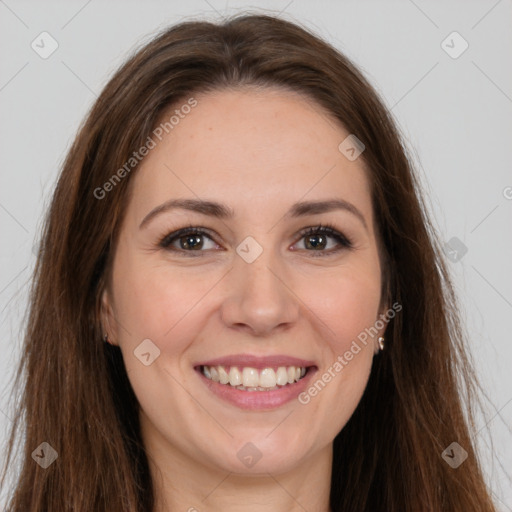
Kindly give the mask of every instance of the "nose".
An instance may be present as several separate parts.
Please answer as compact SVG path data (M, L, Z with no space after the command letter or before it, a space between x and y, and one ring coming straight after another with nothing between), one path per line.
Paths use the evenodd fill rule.
M222 320L228 327L247 332L256 336L265 336L277 330L284 330L291 327L299 317L300 301L293 292L293 284L283 265L279 263L270 250L265 250L253 263L248 263L237 255L233 267L225 284L228 290L222 305L221 312Z

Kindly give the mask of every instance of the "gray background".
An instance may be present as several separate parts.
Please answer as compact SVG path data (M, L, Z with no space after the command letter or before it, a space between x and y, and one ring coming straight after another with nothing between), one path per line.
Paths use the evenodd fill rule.
M185 19L202 18L217 20L220 16L250 9L282 15L310 27L352 58L376 87L395 116L413 152L442 241L455 237L467 247L467 254L450 264L470 337L469 342L480 379L490 399L486 417L479 417L477 441L482 450L485 471L500 510L512 512L512 447L510 427L512 423L512 340L509 321L512 316L512 29L512 0L448 2L419 0L339 2L329 1L284 0L254 4L216 0L190 0L187 5L177 2L111 2L90 1L47 2L0 0L0 145L0 225L2 242L0 246L0 353L0 428L3 448L12 413L10 401L12 376L19 356L29 279L34 262L33 248L57 173L81 120L112 73L125 57L163 27ZM43 30L49 32L60 46L48 59L42 59L30 46ZM457 58L449 57L441 43L455 30L469 43L469 48ZM462 49L461 42L451 36L446 43L454 53ZM489 455L491 433L496 456Z

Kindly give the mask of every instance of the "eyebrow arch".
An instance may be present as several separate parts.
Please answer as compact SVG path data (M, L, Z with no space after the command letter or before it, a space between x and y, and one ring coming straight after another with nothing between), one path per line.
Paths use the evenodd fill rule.
M212 201L196 199L171 199L156 207L147 214L142 221L139 227L141 229L150 222L153 218L162 213L175 209L183 209L214 217L221 219L228 219L234 217L234 211L228 206ZM294 203L285 216L295 218L304 216L324 213L336 210L344 210L356 216L362 223L367 230L368 228L364 216L352 203L339 199L330 199L319 201L306 201Z

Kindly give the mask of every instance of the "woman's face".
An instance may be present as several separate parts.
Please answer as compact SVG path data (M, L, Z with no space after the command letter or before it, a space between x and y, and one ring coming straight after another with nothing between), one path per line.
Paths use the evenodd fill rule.
M337 148L350 134L313 103L293 92L248 89L195 95L196 107L181 110L180 120L146 155L131 182L131 194L115 251L111 281L103 296L106 313L102 319L113 343L120 346L130 382L141 406L140 417L144 440L153 453L170 461L182 460L233 473L281 473L318 456L330 457L331 443L353 413L368 381L378 334L363 344L361 335L380 318L381 274L369 186L361 158L349 159ZM334 232L319 232L318 225L330 225ZM190 226L189 233L172 234Z

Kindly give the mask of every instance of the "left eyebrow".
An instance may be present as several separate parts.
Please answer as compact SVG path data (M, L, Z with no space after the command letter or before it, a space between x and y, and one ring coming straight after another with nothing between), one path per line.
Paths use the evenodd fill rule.
M335 210L344 210L356 216L362 223L367 230L368 228L365 218L359 209L358 209L351 203L341 199L329 199L331 200L315 201L308 201L295 203L286 215L286 216L297 217L318 214L329 212Z
M156 216L173 209L183 209L222 219L228 219L234 217L234 211L229 207L218 202L195 199L171 199L156 207L145 216L140 225L139 229L143 228L146 224ZM290 209L285 216L295 218L310 215L320 214L336 210L344 210L356 216L362 223L366 229L368 229L366 221L362 213L350 202L340 199L331 199L329 200L296 202Z

